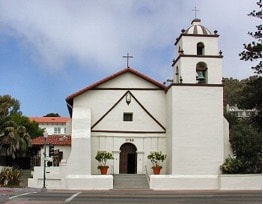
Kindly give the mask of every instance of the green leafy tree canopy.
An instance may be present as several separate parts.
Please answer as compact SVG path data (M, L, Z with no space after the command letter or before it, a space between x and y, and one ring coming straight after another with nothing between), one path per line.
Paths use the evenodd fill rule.
M247 44L243 44L244 48L244 52L243 50L239 55L241 58L239 59L247 61L249 60L252 61L256 60L259 61L257 65L251 68L254 69L256 74L261 74L262 72L262 8L262 4L261 0L259 0L257 3L259 10L257 11L253 11L248 14L250 16L260 19L260 24L256 26L256 31L254 32L248 32L248 33L254 40L251 42Z

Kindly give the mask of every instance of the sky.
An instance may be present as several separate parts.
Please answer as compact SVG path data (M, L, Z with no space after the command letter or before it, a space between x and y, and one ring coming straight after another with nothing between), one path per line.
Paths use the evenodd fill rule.
M260 23L258 19L246 16L253 10L258 10L255 0L142 0L31 0L0 0L0 95L10 95L20 101L22 114L28 116L43 116L49 113L58 113L62 116L69 116L65 101L66 97L91 84L125 68L127 60L122 57L128 53L134 57L129 62L129 66L161 83L172 78L172 61L176 56L174 43L180 34L182 29L186 29L191 26L191 22L195 17L194 9L197 8L196 17L201 19L201 23L211 31L217 30L219 35L219 46L223 53L223 77L231 77L239 79L243 79L253 75L252 63L241 61L238 55L243 49L243 44L253 40L247 33L256 30L256 25Z

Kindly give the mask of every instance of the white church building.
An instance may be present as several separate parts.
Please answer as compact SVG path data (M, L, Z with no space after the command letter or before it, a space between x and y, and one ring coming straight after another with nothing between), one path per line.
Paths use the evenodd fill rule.
M65 163L58 168L54 174L47 175L47 183L51 188L72 189L113 189L113 174L149 174L149 188L154 189L205 189L220 189L220 166L231 152L229 141L228 123L223 114L222 53L219 48L218 42L219 36L216 31L212 32L202 25L200 19L194 19L190 27L182 31L175 43L176 53L172 66L173 72L173 82L168 85L164 85L132 68L128 67L85 88L67 97L66 101L71 118L71 152ZM98 164L95 158L97 151L110 151L115 159L108 162L110 167L108 175L100 175L97 168ZM162 151L167 156L160 175L152 175L151 162L146 158L153 151ZM36 187L41 187L42 181L42 174L40 168L38 173L34 172L34 178L29 179L29 186Z

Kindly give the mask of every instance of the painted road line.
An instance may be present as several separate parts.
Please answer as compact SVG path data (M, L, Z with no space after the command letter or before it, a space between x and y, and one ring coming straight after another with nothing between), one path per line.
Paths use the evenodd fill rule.
M38 193L36 192L27 192L29 193L25 193L13 196L9 197L9 200L12 199L19 197L20 197L31 194Z
M80 194L82 193L80 192L78 192L74 194L65 200L65 203L69 203L70 202L76 197Z

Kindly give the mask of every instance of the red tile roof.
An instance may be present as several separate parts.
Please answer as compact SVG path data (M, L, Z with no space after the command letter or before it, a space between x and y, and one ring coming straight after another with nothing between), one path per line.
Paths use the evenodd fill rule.
M123 74L127 73L131 73L151 83L155 85L161 89L165 90L167 87L161 83L160 83L149 77L137 71L136 70L129 67L122 70L99 81L92 84L91 85L84 88L79 91L76 92L66 98L66 101L69 108L72 109L73 102L73 98L74 98L89 90L91 90L102 84L115 78Z
M59 146L71 146L71 136L67 135L49 135L47 139L47 143L45 144L51 144ZM31 140L31 144L34 145L44 145L45 140L43 136L42 136L35 138Z
M34 121L38 123L65 123L69 121L70 119L70 117L30 117L28 118L32 121Z

